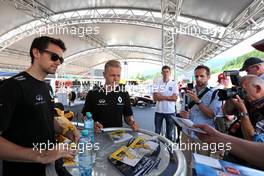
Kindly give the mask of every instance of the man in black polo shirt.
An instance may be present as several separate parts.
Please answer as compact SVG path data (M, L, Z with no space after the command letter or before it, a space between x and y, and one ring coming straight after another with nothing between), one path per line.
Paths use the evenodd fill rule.
M26 71L22 72L7 80L1 85L0 90L0 159L3 160L3 176L45 176L46 164L53 162L62 157L73 157L75 152L62 147L55 148L48 144L55 144L55 132L62 132L62 129L54 118L53 113L54 108L53 103L53 96L44 80L47 74L53 74L56 72L57 68L63 61L62 55L66 48L61 40L43 36L34 39L30 49L31 63L32 65ZM78 134L73 134L69 132L66 136L76 141L78 140ZM39 151L41 145L44 151Z
M123 91L118 85L119 85L120 76L121 70L120 62L113 60L109 60L105 65L104 71L105 85L102 87L97 88L99 89L89 91L86 98L85 104L81 114L85 115L87 111L92 113L95 124L95 130L99 130L104 127L122 127L122 118L124 115L124 119L127 124L130 125L133 130L138 130L138 126L135 122L133 118L133 113L131 108L129 96L128 92Z

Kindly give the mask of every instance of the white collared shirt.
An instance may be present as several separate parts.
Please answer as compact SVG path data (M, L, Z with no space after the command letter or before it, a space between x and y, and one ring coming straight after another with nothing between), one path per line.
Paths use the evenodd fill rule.
M177 90L178 92L177 86L175 82L170 80L167 82L163 82L163 80L159 80L155 85L154 83L154 93L159 93L164 96L173 96L171 95L176 94L177 96ZM164 100L162 101L157 101L156 106L156 112L161 113L175 113L175 111L176 101L168 101Z

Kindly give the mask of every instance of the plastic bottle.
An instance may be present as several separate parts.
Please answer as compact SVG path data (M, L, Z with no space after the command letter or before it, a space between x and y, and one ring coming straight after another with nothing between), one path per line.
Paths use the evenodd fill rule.
M82 176L92 176L92 170L93 166L92 159L92 152L91 150L87 150L86 145L91 142L90 141L88 137L88 130L86 129L85 128L82 132L81 139L80 137L79 146L82 148L79 148L79 153L78 157L79 163L79 175Z
M92 116L93 115L89 112L86 112L86 120L84 122L84 127L86 131L87 129L88 133L88 137L90 141L90 143L94 144L94 122Z

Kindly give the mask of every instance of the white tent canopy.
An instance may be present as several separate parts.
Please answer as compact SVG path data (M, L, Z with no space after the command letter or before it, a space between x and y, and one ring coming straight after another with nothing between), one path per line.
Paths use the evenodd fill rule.
M250 36L263 29L264 6L261 0L187 0L183 1L179 0L156 0L92 0L86 1L78 0L74 1L66 0L62 1L58 0L18 0L14 1L0 1L0 22L2 25L0 29L0 66L1 70L22 70L30 65L29 50L30 45L33 39L41 34L50 36L62 39L68 48L64 55L65 61L59 71L67 74L80 75L84 75L88 70L106 62L108 59L117 59L121 61L132 62L140 62L142 61L154 64L162 64L164 55L164 42L163 37L166 30L172 31L174 42L173 57L175 60L168 63L174 63L174 66L182 70L187 70L209 59L244 40ZM175 21L166 21L164 10L169 14L173 14ZM177 8L173 9L165 9L164 5L172 3Z

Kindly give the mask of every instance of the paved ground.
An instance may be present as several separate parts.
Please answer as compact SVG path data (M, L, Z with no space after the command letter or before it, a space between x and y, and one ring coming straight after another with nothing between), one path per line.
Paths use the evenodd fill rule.
M133 107L133 110L136 122L139 124L140 128L151 131L155 132L154 121L155 107L145 107L135 106L137 107Z

